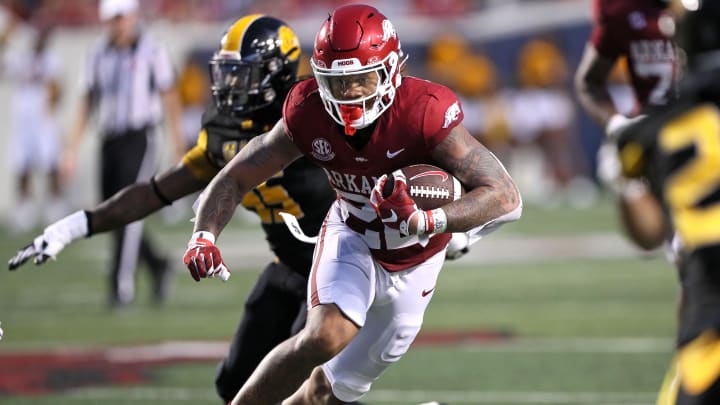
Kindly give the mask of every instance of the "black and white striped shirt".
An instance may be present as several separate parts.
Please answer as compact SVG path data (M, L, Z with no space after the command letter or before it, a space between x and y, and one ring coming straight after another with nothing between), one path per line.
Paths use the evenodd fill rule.
M167 50L146 33L141 33L133 46L126 48L117 48L112 46L107 38L102 38L88 56L83 84L83 90L91 94L92 108L97 109L98 123L104 136L111 136L155 125L160 121L162 114L160 93L174 86L175 76L172 64Z

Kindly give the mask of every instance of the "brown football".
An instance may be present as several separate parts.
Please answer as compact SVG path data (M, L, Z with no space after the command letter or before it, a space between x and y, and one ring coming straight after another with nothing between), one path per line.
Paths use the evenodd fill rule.
M459 180L443 169L429 164L418 164L407 166L400 169L406 177L409 193L419 208L425 210L431 210L442 206L461 197L464 192L464 189ZM388 197L392 192L394 188L394 177L390 173L383 189L383 197Z

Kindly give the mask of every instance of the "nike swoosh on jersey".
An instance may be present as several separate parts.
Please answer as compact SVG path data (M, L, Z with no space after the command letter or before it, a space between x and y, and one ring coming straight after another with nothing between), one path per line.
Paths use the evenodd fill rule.
M388 222L393 223L391 222L396 222L398 217L397 216L394 210L390 210L391 216L387 218L382 218L382 222Z
M421 293L422 297L426 297L428 295L433 291L434 291L435 288L434 287L428 290L423 290Z
M405 150L405 148L392 152L388 149L386 153L387 158L391 159L395 157L399 154Z

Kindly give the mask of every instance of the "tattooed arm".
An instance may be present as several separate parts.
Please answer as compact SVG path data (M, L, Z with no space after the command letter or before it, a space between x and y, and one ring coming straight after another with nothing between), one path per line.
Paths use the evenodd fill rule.
M442 167L451 173L461 181L468 191L463 197L442 207L447 216L447 232L463 232L491 222L500 220L504 222L515 220L519 218L522 207L521 197L514 182L497 158L479 142L469 134L462 125L457 125L450 133L432 152L433 159Z
M219 234L232 217L236 207L241 201L244 195L255 186L283 169L300 156L300 152L284 133L282 122L280 120L270 131L252 139L213 179L203 193L196 218L194 231L208 231L215 235Z

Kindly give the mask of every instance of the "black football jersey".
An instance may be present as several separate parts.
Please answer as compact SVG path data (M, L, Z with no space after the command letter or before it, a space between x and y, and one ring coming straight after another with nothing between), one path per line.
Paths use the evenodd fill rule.
M330 206L336 197L336 193L330 186L325 171L305 158L300 158L289 166L252 190L244 196L241 204L247 209L256 213L259 217L272 251L277 255L280 260L295 271L307 276L311 267L314 245L299 241L291 234L279 213L286 212L295 216L304 232L309 235L317 235L321 225ZM267 109L255 112L246 117L239 117L220 114L212 105L203 113L202 126L197 143L183 158L183 162L197 178L209 180L254 137L271 129L281 117L279 110Z
M680 275L684 290L685 301L681 309L679 345L683 345L699 335L704 330L710 328L720 332L720 88L716 83L700 81L686 85L679 102L672 106L658 109L650 114L646 119L624 130L620 136L618 144L623 171L628 176L644 176L649 179L654 194L663 204L666 214L680 238L683 246L679 258Z

